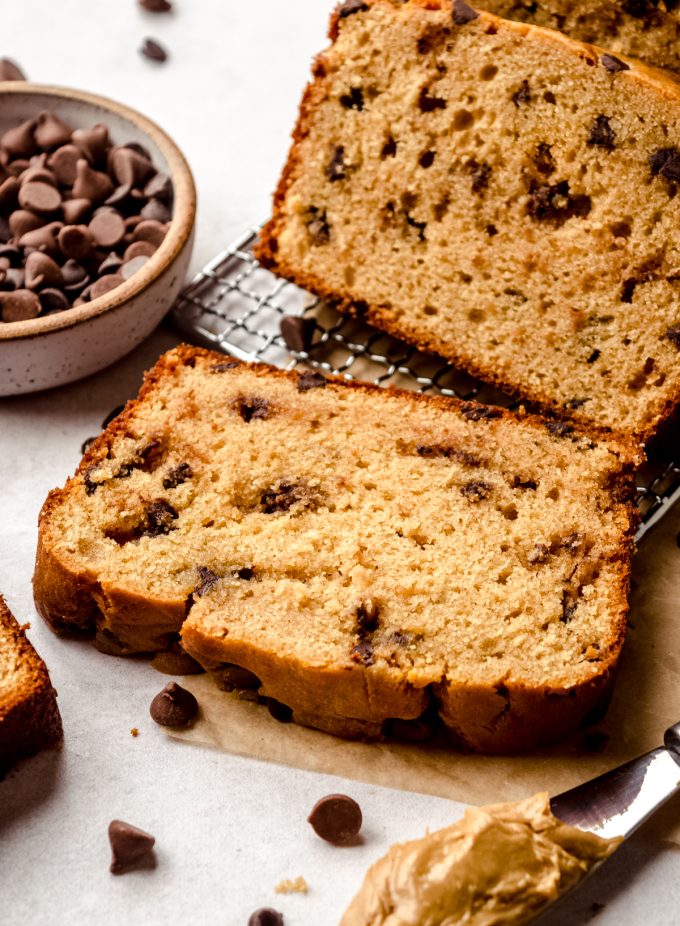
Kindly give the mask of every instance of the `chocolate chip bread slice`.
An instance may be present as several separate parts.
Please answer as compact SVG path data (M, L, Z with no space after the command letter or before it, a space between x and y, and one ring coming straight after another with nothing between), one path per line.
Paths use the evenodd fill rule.
M244 364L198 349L183 347L166 354L151 371L140 394L96 441L65 488L51 492L41 514L34 588L38 610L56 630L96 630L101 646L120 653L160 650L181 635L184 648L203 665L227 676L230 687L254 687L300 722L344 735L379 736L385 723L437 710L447 725L474 748L491 751L525 748L572 730L608 694L624 635L634 523L631 468L640 458L636 446L564 424L484 406L327 379L315 372L289 373Z
M602 46L614 53L636 57L652 65L680 72L680 18L677 0L602 0L483 0L480 4L482 8L505 18L556 29L577 40Z
M2 596L0 596L0 776L19 759L59 743L62 738L62 726L54 689L51 684L47 668L26 637L24 632L9 610Z
M476 375L566 416L648 438L680 400L680 101L680 87L662 74L547 30L503 20L448 0L346 2L332 19L332 46L315 61L314 80L305 93L293 146L275 198L273 218L262 233L258 256L267 266L396 335L447 358Z

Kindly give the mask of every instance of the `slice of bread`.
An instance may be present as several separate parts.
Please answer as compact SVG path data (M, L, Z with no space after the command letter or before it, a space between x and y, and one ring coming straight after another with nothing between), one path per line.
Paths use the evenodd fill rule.
M680 16L676 4L670 0L666 4L657 0L538 0L482 0L480 7L499 16L558 30L575 39L604 47L615 54L636 57L654 66L680 72Z
M94 629L107 649L122 653L159 650L181 634L184 648L208 669L227 668L234 687L253 687L292 710L294 720L344 735L379 735L385 721L417 718L434 704L448 727L474 748L492 751L524 748L572 730L609 692L625 631L628 583L635 523L631 469L641 458L636 446L554 421L441 397L426 397L302 373L246 365L200 349L183 347L165 354L149 374L140 394L93 444L65 488L51 492L41 514L34 588L38 610L56 630ZM246 682L232 679L234 664L245 670Z
M680 114L680 86L663 74L546 30L504 20L449 0L369 0L344 4L331 22L333 43L315 62L314 79L304 95L293 144L257 254L266 266L397 336L439 354L485 380L568 417L628 432L646 441L680 401Z
M2 596L0 596L0 775L19 759L59 743L62 738L62 726L56 699L56 693L51 684L47 668L26 637L23 630L10 612Z

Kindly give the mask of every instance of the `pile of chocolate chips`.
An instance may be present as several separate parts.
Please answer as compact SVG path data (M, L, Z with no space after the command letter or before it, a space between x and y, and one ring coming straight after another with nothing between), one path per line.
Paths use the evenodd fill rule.
M21 321L60 311L89 302L125 282L145 264L163 242L172 215L173 191L170 178L156 169L147 150L136 142L114 146L105 125L74 129L49 110L6 131L0 138L0 321L7 322Z

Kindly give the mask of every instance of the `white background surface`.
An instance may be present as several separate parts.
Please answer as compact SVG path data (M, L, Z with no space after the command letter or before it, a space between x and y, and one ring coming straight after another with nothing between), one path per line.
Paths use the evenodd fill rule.
M76 465L82 440L98 431L105 414L136 392L143 372L176 337L162 329L125 361L90 380L49 393L0 401L0 587L19 620L31 622L30 636L49 665L59 697L66 735L64 751L37 756L0 784L0 922L6 926L78 924L198 924L244 926L255 907L272 906L284 912L287 926L335 926L368 865L392 843L451 822L463 812L460 805L241 759L172 742L149 720L148 703L167 680L141 661L126 661L100 655L88 644L56 639L35 615L30 585L38 511L49 489L62 483ZM312 55L323 46L330 0L176 0L175 15L154 17L138 10L134 0L4 0L0 53L17 58L32 79L101 92L136 107L158 121L180 143L194 171L200 197L194 270L267 211ZM611 862L608 869L576 895L564 912L549 917L551 926L590 922L593 901L606 906L596 917L597 925L676 924L680 919L680 850L637 839ZM354 795L365 810L364 845L349 849L335 849L317 839L304 819L317 797L338 789ZM157 869L114 878L108 871L107 823L117 816L157 836ZM137 49L146 34L158 38L170 50L170 60L160 67L139 57ZM280 879L303 875L311 888L308 896L278 896L273 889ZM128 732L133 725L141 731L135 740Z

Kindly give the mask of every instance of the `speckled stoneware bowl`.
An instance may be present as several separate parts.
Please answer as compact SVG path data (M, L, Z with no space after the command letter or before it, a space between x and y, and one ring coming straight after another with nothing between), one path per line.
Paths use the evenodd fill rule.
M164 241L147 263L127 281L108 293L84 305L36 319L0 324L0 397L42 390L77 380L102 369L130 351L154 329L173 303L185 278L192 248L196 205L195 187L189 167L175 143L153 122L130 108L102 97L70 89L20 82L0 82L0 133L45 110L51 110L74 128L87 128L97 123L106 124L114 144L137 142L146 147L159 171L169 174L174 186L173 218Z

